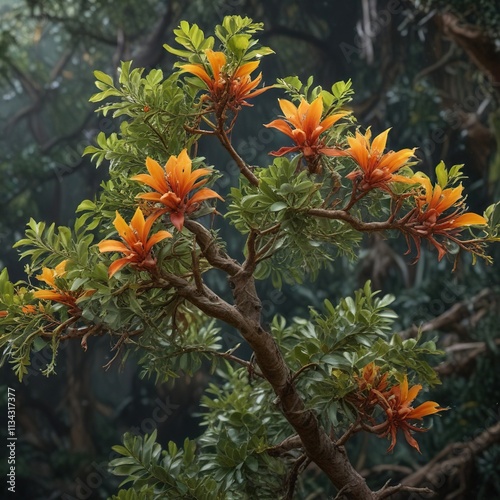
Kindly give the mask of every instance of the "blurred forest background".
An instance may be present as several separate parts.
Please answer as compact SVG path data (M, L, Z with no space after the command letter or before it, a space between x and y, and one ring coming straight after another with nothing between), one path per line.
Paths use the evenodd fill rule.
M170 70L175 59L162 48L163 43L173 44L172 31L182 19L197 23L207 32L227 14L247 15L266 24L261 40L277 52L261 63L266 85L278 77L315 75L315 82L329 88L334 81L352 79L356 95L352 107L361 127L372 126L374 134L393 126L388 145L393 150L417 146L421 170L431 175L440 159L448 165L464 162L469 206L478 213L500 196L500 11L498 0L188 0L0 0L0 270L7 266L12 280L23 279L23 263L11 245L22 236L28 218L70 225L76 207L84 198L93 198L105 174L81 154L101 130L108 135L116 124L96 114L88 99L95 91L93 69L115 74L119 61L133 59L135 66ZM402 335L414 335L419 324L429 338L438 337L445 354L436 369L444 381L428 397L452 409L436 421L434 431L420 436L422 456L400 444L392 455L385 454L386 442L375 437L357 437L350 446L355 465L375 488L391 478L438 489L440 499L500 499L500 335L499 331L500 281L499 265L489 267L480 262L473 268L468 256L461 257L455 273L449 258L438 264L435 252L424 253L416 266L405 253L404 241L374 238L365 240L358 264L338 261L331 273L315 282L276 290L262 286L265 319L276 313L299 314L310 306L319 307L326 296L334 301L371 278L375 288L398 295L396 306ZM118 481L105 471L112 444L118 444L125 431L149 432L157 425L160 442L196 437L199 398L210 376L202 373L190 379L181 375L173 387L139 378L141 369L135 359L114 363L107 372L102 368L112 357L109 340L94 340L85 354L77 343L65 345L58 360L58 376L47 379L38 372L47 361L43 351L36 354L25 383L19 384L8 366L1 367L0 406L5 416L7 386L17 389L17 499L104 498L116 491ZM269 161L267 152L277 147L280 137L261 125L276 117L278 92L273 90L256 99L252 110L242 112L233 143L249 163L264 165ZM227 190L237 173L227 155L211 146L199 152L226 174L218 189ZM223 222L219 222L230 241L235 252L240 241ZM318 479L317 499L329 498ZM0 475L5 478L6 460L0 459ZM499 261L499 249L490 249Z

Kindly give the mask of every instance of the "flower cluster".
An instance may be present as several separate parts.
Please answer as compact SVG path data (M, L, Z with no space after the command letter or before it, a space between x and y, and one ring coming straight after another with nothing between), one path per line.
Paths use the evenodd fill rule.
M424 419L422 418L448 409L442 408L436 402L427 401L414 408L413 403L422 388L419 384L409 387L406 374L401 383L397 385L389 386L387 379L387 373L381 375L380 368L373 363L369 363L363 370L361 377L357 377L358 388L346 398L357 408L362 428L369 431L380 437L390 437L390 445L387 451L392 451L397 443L397 436L398 430L402 430L406 440L413 448L420 452L418 444L411 432L424 432L429 429L418 427L411 421ZM377 407L383 411L380 416L376 414ZM382 423L376 420L382 418Z
M154 189L155 192L140 194L139 198L164 205L155 212L157 216L168 212L172 223L179 231L183 229L185 214L190 214L197 210L203 201L215 198L224 201L220 195L211 189L202 186L209 180L200 178L213 172L208 168L200 168L192 171L192 163L185 148L178 156L171 155L164 168L156 161L148 157L146 163L149 174L142 174L136 175L131 179L141 182ZM202 187L192 195L192 191Z
M70 309L75 309L77 300L83 297L91 296L95 290L69 290L62 286L59 279L64 277L66 273L66 268L68 261L64 260L58 264L54 269L50 268L44 267L41 274L35 277L39 280L50 286L50 289L39 289L32 294L36 298L44 300L48 300L60 303L66 306ZM31 305L27 305L22 311L27 314L33 314L35 311L35 306Z
M33 315L44 312L44 308L42 304L40 302L37 306L32 304L29 304L22 306L22 310L23 314L28 315Z
M460 246L464 246L464 242L457 241L456 235L467 226L474 225L484 225L488 222L483 216L470 212L466 212L465 200L462 195L463 188L461 184L457 187L444 189L439 185L432 186L429 178L422 174L418 174L413 177L420 185L420 192L415 196L416 208L407 221L407 225L413 229L411 235L419 253L420 245L420 238L426 238L438 251L438 257L440 261L447 251L445 246L434 238L437 234L457 243ZM448 214L443 214L451 208L452 212Z
M397 152L391 151L384 153L386 146L387 139L390 129L386 130L374 138L370 144L371 132L368 128L364 135L356 131L355 137L347 137L350 148L343 150L336 150L329 155L334 156L346 156L352 158L356 164L358 168L346 176L349 179L354 183L354 189L358 189L361 191L368 191L377 188L385 190L390 192L390 183L394 182L415 183L414 179L395 174L399 169L405 165L414 154L415 149L403 149Z
M211 101L216 111L222 111L226 106L235 111L245 105L249 105L246 100L258 96L270 88L270 86L256 89L262 78L261 72L253 81L250 75L259 65L261 61L254 61L248 62L234 69L228 68L226 55L222 52L214 51L208 48L205 52L208 63L208 68L202 64L186 64L182 65L182 71L193 74L202 80L206 86L208 93L207 99Z
M125 256L116 260L109 266L108 273L110 278L126 265L129 264L141 269L153 269L156 265L156 260L152 255L151 250L153 246L166 238L173 237L168 231L162 230L149 237L150 231L154 222L161 213L154 214L145 219L141 209L138 207L131 221L128 225L117 211L114 223L116 229L123 242L112 240L104 240L98 244L100 252L120 252Z
M140 269L151 270L155 268L157 262L152 253L152 247L164 239L172 237L171 233L165 230L161 230L148 237L155 221L164 214L169 214L170 221L177 230L182 231L186 215L190 215L199 209L202 202L206 200L215 198L223 200L221 196L211 189L203 187L209 179L199 179L213 172L207 168L199 168L192 171L192 162L184 148L178 156L172 155L164 167L150 157L146 158L146 166L149 174L139 174L130 178L153 188L154 192L142 193L136 197L153 204L150 215L145 219L143 211L138 207L129 225L125 221L117 211L114 225L123 242L112 240L103 240L98 244L100 252L121 252L124 256L114 261L109 267L108 273L110 277L128 264Z
M356 407L363 413L366 415L370 415L374 407L378 402L378 394L382 394L386 391L388 384L388 373L381 374L378 366L373 363L370 363L365 366L361 374L361 377L355 375L355 379L358 385L357 391L353 393L349 396L350 401L354 402Z
M483 216L467 211L462 196L463 186L443 189L440 185L432 186L428 177L421 173L409 176L399 173L403 167L407 166L414 156L415 148L396 151L386 151L387 140L390 129L384 131L372 139L369 128L363 135L357 130L354 136L347 137L349 148L343 149L327 145L322 134L333 126L348 113L342 112L323 117L324 109L321 94L310 103L303 99L297 108L292 102L279 98L279 104L285 118L273 121L263 126L277 129L292 139L296 145L283 147L269 154L276 156L296 152L302 155L311 174L321 173L321 156L351 158L356 168L345 176L352 182L352 192L350 200L345 209L348 210L370 191L378 189L386 192L395 200L394 207L401 208L403 199L412 199L415 207L404 217L398 227L405 235L408 241L412 238L417 249L417 260L420 254L420 243L422 238L428 240L438 251L439 261L447 253L446 246L441 242L436 240L436 236L453 241L464 249L480 254L481 250L475 241L467 242L460 241L456 237L465 227L473 225L484 225L488 222ZM409 186L405 193L398 195L393 187L394 183L403 183Z
M275 128L288 136L295 142L295 146L281 148L277 151L270 153L275 156L282 156L288 153L295 152L300 152L308 163L308 167L311 173L318 173L318 164L319 155L336 156L338 150L326 146L324 141L320 138L321 134L330 128L339 120L348 114L347 112L341 112L326 117L322 120L323 108L323 101L320 94L310 105L304 98L301 102L298 107L288 100L283 99L279 99L279 105L284 115L285 119L277 119L263 126L270 128Z

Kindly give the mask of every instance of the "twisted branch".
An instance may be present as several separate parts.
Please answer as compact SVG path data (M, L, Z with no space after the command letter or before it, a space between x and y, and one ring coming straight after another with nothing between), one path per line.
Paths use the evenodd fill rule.
M443 477L450 479L457 475L463 468L474 460L476 456L480 454L491 446L500 442L500 421L486 429L478 436L470 441L459 443L453 443L446 448L432 460L411 475L403 479L402 484L406 486L416 486L425 482L426 484L437 485L443 484ZM450 457L452 453L455 455Z

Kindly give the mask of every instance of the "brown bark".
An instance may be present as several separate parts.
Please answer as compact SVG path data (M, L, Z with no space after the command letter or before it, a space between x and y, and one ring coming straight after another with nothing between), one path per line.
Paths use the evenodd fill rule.
M436 488L445 484L460 475L461 471L473 461L475 457L494 444L500 442L500 421L485 430L475 438L467 442L451 444L427 464L412 474L403 479L402 484L410 486L416 486L424 484L431 485Z
M209 232L201 225L192 221L186 221L185 226L194 233L205 257L213 266L226 271L233 291L234 305L229 304L205 287L200 290L197 286L180 277L172 275L163 275L161 278L177 289L178 293L208 315L221 320L236 328L252 348L259 368L274 390L279 405L283 414L299 436L307 456L321 468L332 482L346 498L357 500L367 500L378 498L367 486L364 478L359 475L350 462L343 446L337 446L320 424L316 415L313 411L306 409L303 397L299 393L294 383L292 374L286 363L280 350L272 335L261 326L261 302L258 297L252 272L253 264L249 259L241 266L222 252Z
M498 296L490 289L486 288L473 297L456 303L440 315L426 322L419 326L413 326L398 333L403 338L416 337L419 332L423 333L434 330L452 330L457 333L463 338L468 339L462 323L465 321L470 325L474 325L476 321L497 305L499 300Z
M444 362L434 368L440 377L453 376L469 376L473 371L476 365L477 360L482 356L486 355L490 348L486 342L471 342L473 343L462 344L458 344L451 346L458 348L452 350L455 352L462 346L464 352L458 356L454 356L450 361ZM500 339L496 339L494 342L495 345L500 345ZM451 353L451 347L446 351Z
M444 33L449 36L452 40L464 50L468 56L479 69L489 77L493 85L500 91L500 61L494 40L487 35L483 30L476 26L462 23L456 16L448 12L437 17L438 21Z
M426 495L432 492L426 488L419 488L410 484L386 485L377 492L372 492L367 485L364 478L355 470L348 458L342 440L335 442L320 424L316 415L313 411L306 409L303 396L299 393L294 383L294 377L272 335L261 326L261 313L262 305L256 291L253 273L257 261L255 249L258 231L251 231L247 241L247 257L244 263L240 264L231 258L221 250L212 234L203 226L195 221L187 220L184 226L193 233L203 255L212 266L223 271L228 275L233 293L234 305L229 304L216 295L202 283L193 283L179 276L163 274L161 278L166 284L175 288L180 295L211 317L219 319L236 328L254 351L255 358L262 374L273 388L282 413L297 433L292 439L294 447L301 447L305 450L306 456L322 470L339 491L336 497L357 500L382 499L399 492L419 492ZM401 229L399 222L391 221L366 223L357 219L344 210L330 210L312 209L307 212L313 216L330 218L343 220L355 228L364 231L379 231L391 228Z

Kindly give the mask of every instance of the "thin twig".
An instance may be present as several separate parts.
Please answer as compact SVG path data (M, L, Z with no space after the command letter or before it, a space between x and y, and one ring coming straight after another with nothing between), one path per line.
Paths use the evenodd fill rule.
M81 342L81 347L86 353L87 349L87 341L88 337L95 333L95 332L100 330L100 325L93 325L93 326L89 328L87 332L83 335Z
M285 439L280 443L269 448L265 451L271 456L280 456L290 451L295 449L302 448L303 446L301 439L298 435L294 435Z
M338 446L343 446L352 434L353 434L361 430L361 426L359 426L359 421L355 421L357 422L352 423L346 431L335 443Z
M184 129L192 134L197 135L215 135L215 132L213 131L206 130L197 128L193 128L186 125L184 125Z
M375 500L380 500L388 497L398 492L410 492L419 493L423 495L430 495L434 493L433 490L426 487L416 487L408 486L400 484L393 486L388 486L390 479L381 489L375 492L374 496Z
M153 127L149 121L150 119L153 115L149 115L151 116L146 117L144 121L146 124L159 139L167 153L169 152L169 147L165 140L165 138Z
M126 332L121 335L119 339L116 343L111 350L112 351L116 350L116 352L112 359L102 367L107 371L111 366L120 353L121 351L122 346L125 341L129 339L130 335L131 336L137 335L144 332L141 328L141 330L137 330L133 332Z
M241 172L249 181L252 185L257 186L259 185L259 180L251 170L244 160L241 158L234 148L224 129L222 123L216 130L216 134L219 140L224 147L236 163Z
M311 459L304 453L295 461L290 471L286 480L287 486L287 490L283 499L284 500L292 500L293 498L295 487L299 474L311 463Z
M81 312L80 311L77 315L73 316L70 317L63 322L59 325L53 330L53 334L58 335L60 332L79 320L81 316Z
M193 241L193 246L191 251L192 261L193 266L192 267L193 275L197 290L201 293L205 292L204 291L204 287L199 265L199 260L198 255L196 251L196 245Z
M278 235L274 235L274 237L267 242L263 247L258 250L256 257L256 263L258 263L265 259L270 257L273 254L269 254L276 242L277 238Z
M248 369L252 369L252 373L257 376L263 378L265 378L260 371L256 371L252 363L233 355L232 353L234 350L226 352L221 352L207 349L205 350L201 350L198 352L203 352L209 354L229 360L239 364L247 368Z
M341 500L342 497L341 496L344 492L348 490L349 486L349 484L346 484L338 491L336 496L335 496L333 500Z
M291 379L291 383L292 383L297 379L299 375L308 369L312 368L316 369L318 365L318 363L311 363L304 365L298 370L294 373Z
M259 231L259 235L262 236L273 233L277 232L280 228L281 227L281 223L277 223L264 230Z

